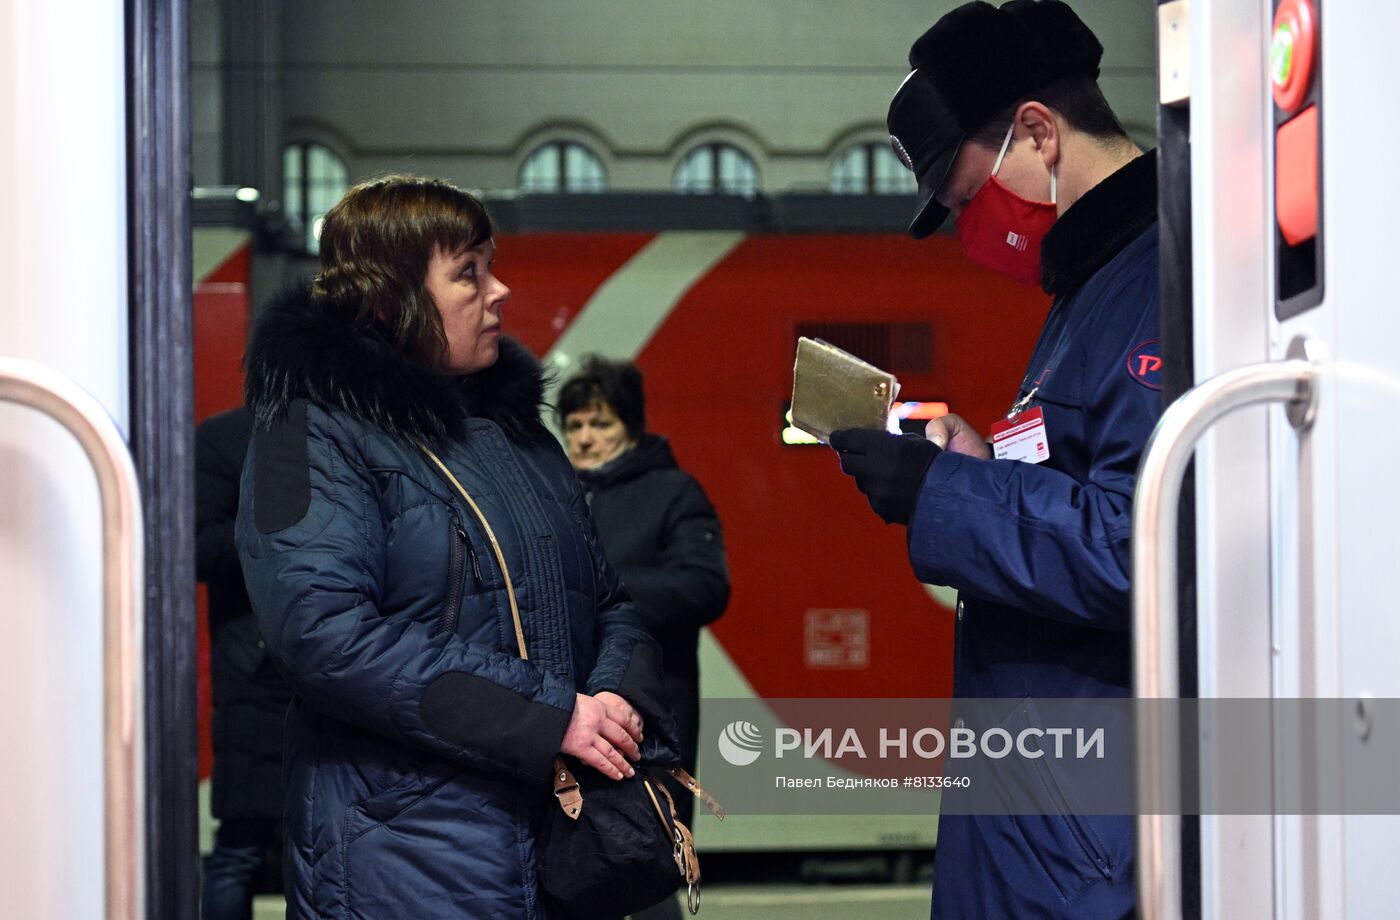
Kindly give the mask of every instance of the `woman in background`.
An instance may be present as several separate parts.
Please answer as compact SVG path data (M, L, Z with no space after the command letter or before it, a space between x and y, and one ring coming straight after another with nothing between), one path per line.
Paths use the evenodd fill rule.
M714 509L696 480L678 467L666 438L646 432L642 373L633 365L589 356L579 372L561 387L557 409L570 459L582 483L608 559L633 598L644 624L662 645L666 699L676 716L683 762L688 771L695 771L699 700L698 638L700 629L720 617L729 601L730 588L720 523ZM691 823L695 801L690 794L673 795L684 822Z

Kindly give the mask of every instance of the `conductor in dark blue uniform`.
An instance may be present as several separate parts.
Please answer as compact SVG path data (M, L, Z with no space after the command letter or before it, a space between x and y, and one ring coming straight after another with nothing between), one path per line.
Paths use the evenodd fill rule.
M920 205L909 231L918 239L931 234L951 215L967 256L976 263L1043 288L1055 298L1017 392L1007 392L1007 416L985 437L956 415L932 422L924 437L851 429L831 435L842 465L885 522L907 525L910 562L919 580L958 588L954 696L1013 699L1126 697L1131 693L1130 509L1140 454L1161 410L1155 154L1143 154L1127 137L1096 84L1103 47L1070 8L1057 0L1014 0L998 8L982 2L961 6L940 19L910 50L911 72L892 100L888 120L895 150L918 177ZM1133 827L1130 816L943 816L940 822L933 894L933 918L1122 918L1133 914Z

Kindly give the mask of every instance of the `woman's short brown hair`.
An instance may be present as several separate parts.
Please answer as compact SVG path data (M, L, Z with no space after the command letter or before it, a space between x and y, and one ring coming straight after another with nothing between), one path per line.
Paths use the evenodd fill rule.
M439 312L425 285L428 263L436 246L450 253L477 245L493 237L494 225L483 204L475 197L443 180L390 174L358 183L326 214L320 237L320 273L313 283L313 294L356 326L377 325L400 352L428 366L438 367L448 348Z
M563 429L568 415L594 407L608 407L623 424L629 437L639 440L646 432L643 375L634 363L620 360L609 360L595 354L584 356L580 371L564 383L559 392L556 411L558 423Z

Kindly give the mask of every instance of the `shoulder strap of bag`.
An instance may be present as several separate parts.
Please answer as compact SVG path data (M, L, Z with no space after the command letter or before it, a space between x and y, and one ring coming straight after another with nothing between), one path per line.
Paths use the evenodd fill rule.
M419 447L464 500L481 525L488 538L504 579L520 657L525 660L529 660L513 584L505 558L495 534L481 509L456 477L431 449L419 441Z
M480 523L487 536L504 579L520 657L524 660L529 660L513 584L505 558L495 534L481 509L456 477L434 452L420 441L417 445L462 498ZM583 799L580 786L561 756L554 759L554 793L563 811L569 818L577 820L581 812Z
M725 811L719 804L700 784L697 779L680 766L665 767L663 771L671 776L705 805L707 809L722 822L725 816Z
M673 799L663 784L658 781L653 788L653 783L643 783L663 825L671 831L673 846L672 856L678 871L687 886L687 905L691 914L698 914L700 906L700 868L692 833L679 819ZM669 823L656 796L657 791L666 801L670 817Z

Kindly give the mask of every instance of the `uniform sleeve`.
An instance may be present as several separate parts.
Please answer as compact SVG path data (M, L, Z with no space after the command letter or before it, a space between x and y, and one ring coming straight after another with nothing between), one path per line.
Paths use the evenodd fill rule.
M1134 322L1122 323L1095 348L1093 387L1084 406L1090 461L1085 482L1052 468L1011 460L983 460L945 451L934 460L922 485L908 531L910 560L918 577L924 582L950 585L988 599L1059 620L1112 630L1128 630L1131 605L1131 515L1136 473L1142 450L1161 412L1160 393L1136 381L1121 366L1135 345L1157 334L1156 278L1154 274L1122 289L1116 308L1133 308Z
M313 710L380 735L389 742L475 768L536 780L546 780L573 711L575 688L525 660L471 643L405 616L384 616L378 607L386 540L375 489L353 439L334 417L298 401L286 419L255 435L252 459L245 470L236 537L252 604L269 649L296 694Z
M730 586L721 528L716 512L697 482L686 475L679 493L666 511L661 563L656 565L618 564L618 573L635 600L644 623L653 634L659 636L700 628L717 619L723 612L729 600Z

